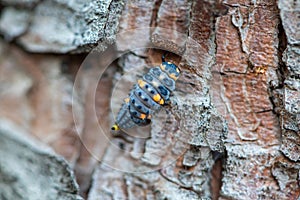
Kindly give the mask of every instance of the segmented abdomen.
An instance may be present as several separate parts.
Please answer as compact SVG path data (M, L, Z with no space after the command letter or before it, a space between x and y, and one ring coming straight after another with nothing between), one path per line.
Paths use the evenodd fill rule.
M125 99L125 101L120 110L117 116L115 125L119 129L127 129L132 127L136 125L141 126L147 125L151 122L151 118L153 114L161 109L161 107L169 103L170 99L170 95L173 90L175 90L175 82L179 76L180 71L176 65L172 63L168 62L164 62L158 67L150 68L149 72L144 75L142 79L138 80L138 83L134 85L133 89L129 92L129 97Z

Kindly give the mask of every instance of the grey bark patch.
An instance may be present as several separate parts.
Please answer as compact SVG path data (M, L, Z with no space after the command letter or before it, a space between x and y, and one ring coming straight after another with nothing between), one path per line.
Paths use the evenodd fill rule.
M300 64L299 66L300 60L300 48L296 46L288 46L285 51L283 56L283 60L286 64L288 69L291 74L291 75L295 75L300 74Z
M1 30L5 36L10 36L10 40L16 38L18 43L20 43L27 50L33 52L45 52L66 53L71 51L74 52L88 52L95 48L99 51L105 50L107 46L115 41L115 37L118 27L118 22L124 5L123 1L116 0L108 1L94 1L92 0L84 1L47 0L38 2L36 6L30 10L26 8L20 8L20 12L27 12L30 16L30 23L19 20L13 20L19 23L12 23L7 26L7 17L3 16L0 19L0 24L6 24ZM23 35L17 34L12 35L11 30L15 30L20 27L22 27L22 31L27 30ZM16 5L17 3L21 4L22 1L16 1Z
M283 154L291 160L296 162L300 160L300 153L299 155L300 149L299 145L300 141L300 137L298 133L297 135L297 132L292 130L288 130L284 129L282 133L282 137L283 137L282 143L280 149Z
M22 6L23 7L31 7L39 1L41 0L1 0L1 4L2 3L6 5Z
M286 192L290 190L289 185L297 185L294 183L297 183L298 173L300 172L300 168L299 164L292 164L283 160L275 162L272 168L272 174L275 178L276 179L281 190Z
M1 138L0 143L0 199L28 200L49 199L47 200L62 199L82 199L78 194L78 186L72 171L69 166L63 158L54 154L48 147L40 144L29 137L8 121L0 120L0 134Z
M300 118L300 82L300 71L299 67L300 65L300 61L299 57L300 51L298 46L296 46L300 44L300 25L299 21L300 13L300 6L299 2L288 0L290 1L285 1L281 0L277 3L280 10L280 15L284 31L286 35L288 44L283 54L282 59L285 65L283 70L286 70L285 77L281 91L276 91L276 95L278 99L274 101L276 106L278 106L277 112L280 114L280 118L282 135L282 143L280 149L283 154L288 158L293 161L299 161L300 159L299 153L300 151L299 143L300 139L300 124L299 120ZM282 188L282 184L280 187Z
M30 12L26 10L24 10L16 9L12 7L8 7L3 10L1 17L0 26L0 30L3 34L6 40L10 41L14 38L19 36L25 32L29 24L30 20Z
M283 26L289 43L294 45L299 44L300 44L300 26L299 22L300 12L300 6L299 2L291 1L292 0L287 1L285 0L281 0L278 2L278 6L280 10L280 18L281 16Z
M244 145L237 145L227 144L226 147L227 153L227 157L225 165L226 167L223 176L222 195L227 197L229 199L248 199L250 195L255 199L272 199L272 196L276 198L277 195L281 195L277 193L277 185L271 182L274 179L268 175L271 171L270 166L272 166L276 158L280 155L276 146L269 148L263 148L257 145L252 144ZM262 186L258 187L254 184L260 185Z

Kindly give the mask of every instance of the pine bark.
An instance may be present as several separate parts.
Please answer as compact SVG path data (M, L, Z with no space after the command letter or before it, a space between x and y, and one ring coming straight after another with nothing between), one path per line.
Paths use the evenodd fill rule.
M246 0L202 0L198 1L182 0L131 1L119 0L104 1L100 0L79 1L47 0L10 1L2 0L0 23L1 40L0 79L0 111L1 123L14 124L25 130L65 158L75 173L81 195L87 199L277 199L299 199L300 185L300 46L300 2L289 0L250 1ZM116 113L128 91L141 75L160 63L164 52L167 60L175 62L181 70L181 75L176 84L172 105L153 117L150 127L133 129L126 134L113 135L109 130ZM67 179L74 187L67 188L75 198L79 198L73 176L67 173ZM11 150L14 146L0 145L0 154ZM56 161L54 168L60 170L69 166ZM20 166L21 160L8 160ZM26 197L18 199L35 199L26 193ZM0 177L8 174L4 171L0 171ZM0 189L0 194L5 194L4 189ZM23 151L33 151L30 147ZM43 171L38 175L44 177ZM39 160L35 165L41 165ZM63 192L60 197L65 198Z

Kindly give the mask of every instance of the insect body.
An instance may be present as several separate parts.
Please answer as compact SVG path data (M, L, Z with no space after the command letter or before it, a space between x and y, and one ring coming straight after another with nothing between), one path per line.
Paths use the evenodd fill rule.
M166 105L170 103L170 95L173 90L175 90L175 82L178 78L180 74L179 68L174 64L170 62L165 62L164 57L162 57L162 62L159 67L155 67L149 70L149 72L144 75L143 78L138 80L137 84L135 84L118 113L115 124L111 128L112 130L127 129L137 125L140 126L144 126L150 124L152 114L158 111L161 107Z

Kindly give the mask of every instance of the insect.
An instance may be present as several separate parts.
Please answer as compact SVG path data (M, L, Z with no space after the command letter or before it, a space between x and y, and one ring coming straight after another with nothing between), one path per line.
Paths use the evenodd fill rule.
M129 93L117 115L116 122L111 128L111 130L117 131L121 129L127 129L136 126L145 126L151 123L151 118L154 113L160 110L162 106L169 105L170 103L170 97L171 93L175 90L175 83L178 78L180 74L180 70L175 64L170 62L166 62L163 54L162 59L162 63L157 67L151 68L148 73L144 74L142 79L138 80Z

